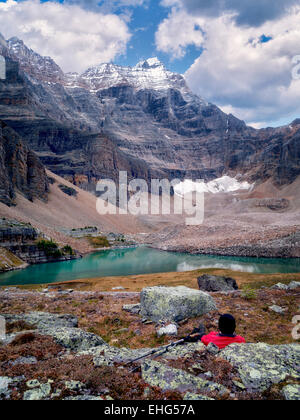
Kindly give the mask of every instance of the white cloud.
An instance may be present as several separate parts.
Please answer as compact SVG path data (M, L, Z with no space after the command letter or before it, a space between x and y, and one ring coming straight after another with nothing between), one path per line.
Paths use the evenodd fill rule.
M49 2L41 3L37 0L28 0L20 2L9 0L5 3L0 3L0 28L6 38L17 36L23 40L25 44L42 55L50 56L66 71L82 71L91 66L114 60L120 54L125 53L127 44L131 37L127 24L118 16L114 14L107 14L85 10L79 6Z
M185 54L186 47L192 44L200 48L203 43L203 34L197 23L197 19L183 11L177 12L174 8L172 14L160 24L156 36L156 44L158 49L163 52L172 54L173 58L182 58Z
M279 120L284 116L300 114L300 80L292 80L292 61L293 57L300 54L300 8L292 8L289 13L275 19L269 20L257 27L240 25L236 22L235 15L225 14L215 17L188 14L186 8L174 7L166 20L161 23L156 35L158 49L167 52L176 57L184 55L184 49L190 44L201 45L205 48L203 52L186 73L186 78L192 90L198 93L208 100L222 107L223 111L228 111L250 123L259 124L267 124L272 121ZM273 38L268 42L261 42L262 36ZM164 4L172 4L175 0L164 0ZM195 25L200 26L204 33L195 30ZM181 30L184 21L189 28ZM193 34L189 38L186 34ZM198 38L195 42L194 36Z
M299 5L299 0L219 0L162 0L162 5L166 7L176 6L186 11L194 16L217 17L230 13L234 15L235 22L239 25L246 25L256 27L267 21L275 20L283 16L288 13L291 7Z

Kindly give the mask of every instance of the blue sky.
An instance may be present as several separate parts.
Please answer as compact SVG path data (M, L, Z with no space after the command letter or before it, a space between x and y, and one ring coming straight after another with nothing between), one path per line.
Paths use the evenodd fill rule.
M295 67L300 59L300 0L100 0L0 0L0 30L6 38L17 36L38 53L50 56L66 71L82 72L89 67L105 62L134 66L138 61L156 56L172 71L184 74L192 90L209 101L218 105L227 113L231 113L257 127L283 125L300 116L300 76L295 78Z

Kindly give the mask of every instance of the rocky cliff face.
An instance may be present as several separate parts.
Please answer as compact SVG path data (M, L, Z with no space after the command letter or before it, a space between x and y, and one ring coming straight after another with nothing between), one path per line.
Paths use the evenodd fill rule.
M225 174L232 175L241 174L252 181L263 181L271 177L278 185L290 183L300 174L300 120L296 120L291 126L277 129L255 130L233 116L225 114L219 109L191 92L182 76L170 72L156 59L149 59L132 68L105 64L89 69L81 75L74 73L64 74L52 59L42 57L26 47L21 40L14 38L0 45L0 53L7 58L7 79L0 82L0 117L23 137L44 163L53 171L89 189L93 189L98 178L108 177L116 179L119 170L127 170L131 176L137 176L148 180L152 176L174 178L203 178L207 181Z
M0 201L8 205L14 204L16 190L30 200L37 198L47 201L48 186L48 182L44 166L42 164L35 154L24 145L21 138L10 128L0 120Z

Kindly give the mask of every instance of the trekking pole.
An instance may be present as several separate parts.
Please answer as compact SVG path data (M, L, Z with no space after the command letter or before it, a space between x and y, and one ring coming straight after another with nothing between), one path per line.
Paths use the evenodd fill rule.
M126 363L126 366L130 365L136 362L155 354L158 353L162 352L162 354L166 353L170 349L186 342L188 338L189 337L185 338L184 338L176 342L170 343L169 345L159 348L160 349L155 349L141 356Z

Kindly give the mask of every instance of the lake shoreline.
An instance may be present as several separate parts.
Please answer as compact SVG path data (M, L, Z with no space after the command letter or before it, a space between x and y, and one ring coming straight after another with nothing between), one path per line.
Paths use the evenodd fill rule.
M228 270L234 273L244 272L257 276L261 274L289 274L296 275L300 273L300 260L251 258L247 257L226 257L195 255L161 251L150 247L140 246L130 246L132 247L108 249L101 251L96 251L80 259L57 263L32 265L21 272L0 273L0 286L6 286L38 284L52 284L70 281L79 281L84 282L88 279L103 278L113 278L117 279L121 277L127 278L148 275L159 278L161 274L172 275L172 273L179 273L192 272L196 270Z

